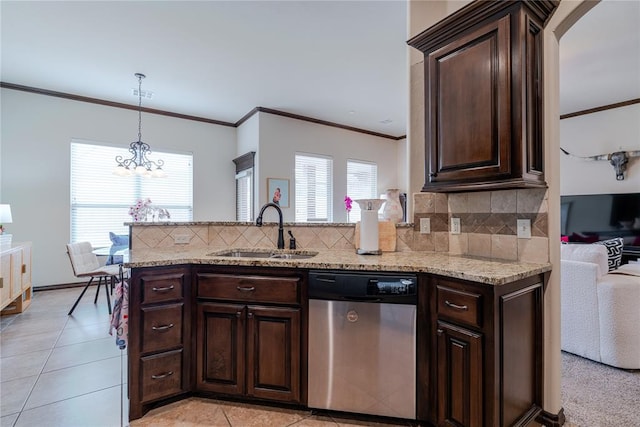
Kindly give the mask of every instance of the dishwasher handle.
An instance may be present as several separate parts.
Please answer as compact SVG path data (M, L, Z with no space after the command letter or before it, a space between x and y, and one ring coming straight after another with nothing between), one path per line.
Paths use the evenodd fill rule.
M353 302L363 302L374 303L378 303L383 301L382 298L378 297L366 297L362 296L358 297L352 296L341 296L336 299L341 300Z

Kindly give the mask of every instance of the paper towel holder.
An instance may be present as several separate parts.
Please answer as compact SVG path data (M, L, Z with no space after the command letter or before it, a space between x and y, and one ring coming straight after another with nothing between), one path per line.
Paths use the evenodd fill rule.
M356 254L361 255L381 255L382 251L379 249L378 212L384 202L382 199L359 199L354 201L358 203L361 211L360 232L360 241L356 250Z

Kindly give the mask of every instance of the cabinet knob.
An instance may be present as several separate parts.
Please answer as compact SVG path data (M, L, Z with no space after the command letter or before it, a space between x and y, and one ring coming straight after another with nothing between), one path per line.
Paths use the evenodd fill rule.
M436 177L437 177L437 173L435 172L431 172L430 174L429 172L429 177L433 178Z
M242 314L239 310L237 313L236 311L236 317L240 318Z
M251 313L248 313L248 318L253 318L253 313L249 312Z
M444 332L443 331L442 329L437 329L437 331L436 331L438 335L440 335Z

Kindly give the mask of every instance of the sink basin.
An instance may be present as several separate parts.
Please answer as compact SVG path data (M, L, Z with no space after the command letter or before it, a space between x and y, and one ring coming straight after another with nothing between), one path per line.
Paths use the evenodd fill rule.
M261 258L269 258L272 253L271 251L267 251L237 250L230 250L226 251L216 252L208 255L214 256L231 257L240 257Z
M253 258L276 259L307 259L316 256L319 252L305 251L295 251L291 250L287 251L280 251L260 249L234 249L230 250L226 250L207 254L211 256L241 258Z

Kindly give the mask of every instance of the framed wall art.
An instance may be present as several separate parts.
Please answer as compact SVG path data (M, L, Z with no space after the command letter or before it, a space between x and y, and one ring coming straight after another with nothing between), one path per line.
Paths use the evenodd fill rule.
M281 178L267 178L267 188L268 202L272 202L278 204L282 208L289 208L289 179Z

